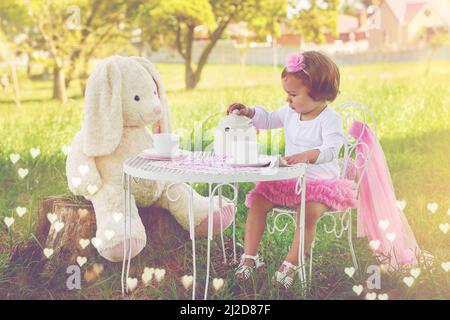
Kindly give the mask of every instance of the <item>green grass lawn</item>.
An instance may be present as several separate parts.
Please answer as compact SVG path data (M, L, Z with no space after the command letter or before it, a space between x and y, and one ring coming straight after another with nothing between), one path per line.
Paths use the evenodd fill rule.
M360 101L373 110L381 143L384 149L398 199L406 200L405 213L421 248L431 252L435 257L434 269L423 270L410 288L404 284L402 273L383 274L381 293L390 292L390 298L413 299L450 299L450 275L443 270L441 263L450 260L448 231L445 235L439 228L439 224L450 223L450 168L449 164L450 144L450 62L433 62L430 74L425 76L426 63L385 64L345 67L341 69L341 94L335 104L347 100ZM31 298L36 299L120 299L120 266L107 263L98 256L96 261L88 261L87 267L98 261L104 264L106 270L95 282L84 283L81 290L68 291L65 287L65 262L61 262L62 270L51 282L43 276L33 273L33 266L12 264L7 260L10 250L19 243L32 239L35 228L36 203L39 197L68 193L65 175L65 157L61 147L70 145L74 134L80 129L83 111L83 100L75 83L69 91L70 101L64 106L51 98L52 82L32 82L24 78L21 80L22 94L22 108L16 107L10 93L0 92L0 298L15 299ZM168 94L173 126L182 135L185 146L192 131L202 123L203 147L212 141L212 130L231 102L241 102L249 105L258 104L272 110L282 106L285 100L278 73L274 73L272 67L207 65L197 90L191 91L183 90L183 66L174 64L158 64ZM319 226L317 244L315 250L315 270L312 289L306 297L312 299L349 299L360 298L352 290L353 285L364 284L369 275L365 273L366 267L377 262L371 257L367 241L360 238L356 243L361 272L350 278L344 273L344 268L351 266L351 259L344 240L334 240L323 232L323 226ZM232 268L220 266L220 241L214 241L213 251L217 259L213 261L212 276L225 278L225 288L210 297L214 299L297 299L302 297L295 292L281 292L270 285L269 279L282 260L290 242L290 236L265 234L261 251L267 263L267 270L252 283L244 288L234 282ZM148 247L133 263L132 276L139 278L144 267L165 267L168 271L166 278L160 285L148 287L139 286L128 298L173 299L190 298L190 293L181 287L179 277L191 273L190 242L175 252L156 252ZM246 193L253 185L247 184L240 188L237 228L238 241L242 242L244 224L247 210L242 204ZM198 243L199 286L203 281L205 272L203 257L206 247L203 240ZM16 219L10 231L5 225L3 219L12 216ZM29 152L32 147L40 147L41 154L33 160ZM433 214L427 208L427 203L438 203L438 210ZM23 179L18 177L19 168L29 169L28 175ZM20 160L14 165L10 160L10 154L20 154ZM22 218L14 210L20 206L28 209ZM198 187L199 192L205 192L203 185ZM263 142L266 136L260 135Z

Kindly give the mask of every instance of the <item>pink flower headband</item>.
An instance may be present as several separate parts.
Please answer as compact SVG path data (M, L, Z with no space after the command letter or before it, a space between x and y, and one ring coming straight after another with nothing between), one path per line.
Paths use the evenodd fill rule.
M304 63L304 57L302 54L298 53L293 53L288 56L286 60L285 67L287 72L296 72L304 70L306 66Z

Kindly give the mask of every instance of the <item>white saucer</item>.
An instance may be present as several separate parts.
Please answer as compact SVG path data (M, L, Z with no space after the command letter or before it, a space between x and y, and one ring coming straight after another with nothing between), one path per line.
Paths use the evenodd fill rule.
M234 167L264 167L270 165L271 162L273 158L271 156L265 155L259 155L257 160L255 162L249 163L235 163L233 158L232 157L226 158L225 163Z
M172 154L169 155L163 154L158 153L154 148L149 148L151 149L146 149L139 155L143 158L151 160L180 160L185 158L189 155L189 151L180 149L176 152Z

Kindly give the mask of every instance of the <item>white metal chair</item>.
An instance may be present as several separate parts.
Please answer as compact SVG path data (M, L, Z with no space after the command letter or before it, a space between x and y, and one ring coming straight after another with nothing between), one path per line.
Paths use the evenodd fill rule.
M357 186L357 199L359 199L359 188L361 179L364 175L373 150L368 150L368 157L364 159L362 167L358 168L356 158L361 155L356 153L356 147L360 146L364 148L369 148L366 144L361 141L362 134L355 139L348 132L354 120L358 120L366 124L371 128L372 132L376 135L376 124L372 113L368 107L358 102L351 102L347 101L336 106L334 110L341 114L343 121L343 128L346 135L346 140L340 153L341 178L345 178L354 180ZM327 212L320 218L318 224L324 217L329 217L332 221L330 229L328 224L324 224L324 231L328 234L332 234L339 239L346 233L351 254L354 268L358 270L358 264L352 240L352 209L350 208L343 212L333 211ZM280 216L289 217L289 219L297 228L297 212L296 208L284 208L276 207L269 213L268 218L273 216L273 226L268 224L268 229L269 233L280 232L284 232L288 226L288 222L281 227L278 225ZM309 263L309 276L306 278L305 265L301 265L299 269L300 280L307 281L307 285L310 285L312 273L313 255L313 250L316 239L312 242ZM299 264L304 263L304 252L299 252ZM360 177L355 171L359 169L362 169ZM304 231L299 240L304 242ZM303 250L302 246L299 246L299 251Z

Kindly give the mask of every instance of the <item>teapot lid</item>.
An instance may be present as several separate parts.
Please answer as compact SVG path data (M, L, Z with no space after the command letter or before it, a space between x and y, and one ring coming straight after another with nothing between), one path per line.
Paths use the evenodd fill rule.
M220 126L224 128L227 127L231 129L246 128L250 127L251 125L251 121L248 117L236 114L240 111L236 110L232 110L234 111L231 113L225 118L220 121Z

